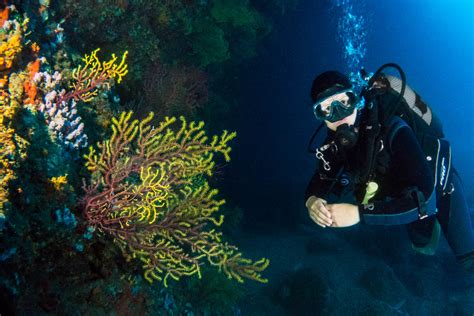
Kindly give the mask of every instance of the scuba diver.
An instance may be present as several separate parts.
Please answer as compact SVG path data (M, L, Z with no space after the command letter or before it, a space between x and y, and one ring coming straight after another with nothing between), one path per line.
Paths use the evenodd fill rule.
M451 151L449 143L445 140L440 122L431 110L411 88L407 86L405 76L401 68L395 64L385 64L370 77L363 69L360 74L365 84L360 94L356 92L351 80L341 72L327 71L317 76L312 83L311 96L314 113L317 119L323 121L311 139L308 149L319 159L318 166L307 187L305 194L305 203L311 219L321 227L345 227L361 223L373 225L406 225L413 249L428 255L434 254L442 230L458 262L470 273L474 273L474 232L460 177L451 164ZM310 146L323 125L327 125L327 136L323 144L315 150ZM383 70L390 67L397 69L401 78L384 74Z

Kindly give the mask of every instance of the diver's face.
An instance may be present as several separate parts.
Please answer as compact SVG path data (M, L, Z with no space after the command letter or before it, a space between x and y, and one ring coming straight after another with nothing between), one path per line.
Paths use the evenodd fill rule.
M337 127L343 124L348 124L349 126L354 125L356 119L357 113L357 109L354 109L353 113L350 115L338 121L334 122L325 121L326 124L329 129L333 131L336 131Z

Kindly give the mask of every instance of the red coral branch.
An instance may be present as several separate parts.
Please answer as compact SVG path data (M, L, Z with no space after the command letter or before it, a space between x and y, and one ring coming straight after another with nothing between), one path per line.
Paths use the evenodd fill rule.
M145 104L160 116L179 114L184 115L194 114L196 110L204 106L208 101L208 83L207 75L198 69L193 67L166 66L160 63L156 63L150 67L149 72L145 75L144 94Z

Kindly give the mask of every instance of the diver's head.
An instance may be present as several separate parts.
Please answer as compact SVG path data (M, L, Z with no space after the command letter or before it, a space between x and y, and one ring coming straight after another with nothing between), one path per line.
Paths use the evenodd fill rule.
M313 111L317 119L324 120L329 129L336 131L337 127L343 124L354 125L357 117L357 111L356 106L358 99L352 88L352 84L348 77L337 71L326 71L316 77L313 81L311 91L311 98L313 102Z

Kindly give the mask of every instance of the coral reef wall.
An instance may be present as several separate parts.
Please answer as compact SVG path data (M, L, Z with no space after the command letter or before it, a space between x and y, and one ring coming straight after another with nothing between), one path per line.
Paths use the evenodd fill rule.
M64 314L85 313L141 314L148 313L206 313L213 308L223 314L238 311L236 300L242 296L243 287L237 285L246 280L266 282L264 271L270 263L266 258L248 259L231 240L242 212L237 206L223 207L225 201L216 188L219 182L214 178L230 160L231 143L237 134L220 128L225 122L226 109L232 102L224 90L228 70L256 54L257 44L271 29L271 20L251 1L220 0L212 1L67 1L30 0L26 1L0 1L0 299L7 304L0 307L0 313ZM283 1L273 4L263 3L259 7L284 8ZM225 294L203 295L225 289Z

